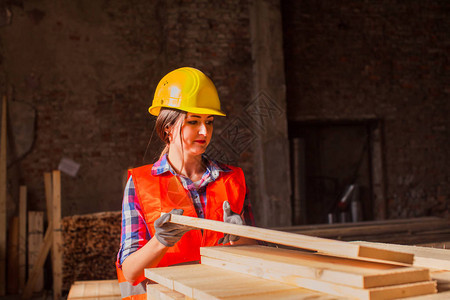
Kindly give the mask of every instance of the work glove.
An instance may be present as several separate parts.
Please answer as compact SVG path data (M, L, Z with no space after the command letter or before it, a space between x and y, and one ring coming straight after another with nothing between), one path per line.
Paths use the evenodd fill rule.
M228 201L224 201L223 206L223 212L224 210L223 217L223 221L227 223L230 223L239 225L243 225L244 223L240 215L231 211L231 209L230 205ZM230 242L231 241L235 242L235 241L239 240L240 237L235 235L225 234L223 238L219 239L218 243L221 244L226 244Z
M159 242L167 247L171 247L175 245L181 238L184 234L194 228L188 226L171 223L169 222L171 213L172 214L182 215L184 211L181 209L173 209L168 213L163 215L157 219L154 223L155 232L155 236Z

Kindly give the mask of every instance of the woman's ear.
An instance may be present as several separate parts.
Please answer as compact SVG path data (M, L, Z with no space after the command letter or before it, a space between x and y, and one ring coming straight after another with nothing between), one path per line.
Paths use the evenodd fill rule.
M165 129L165 132L167 137L170 143L171 142L173 141L173 126L169 125L167 125Z

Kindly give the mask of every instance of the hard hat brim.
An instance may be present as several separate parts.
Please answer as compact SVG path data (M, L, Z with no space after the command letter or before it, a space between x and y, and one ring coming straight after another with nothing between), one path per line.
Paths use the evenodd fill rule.
M148 108L149 113L155 116L158 116L160 112L161 108L167 108L180 110L192 113L200 114L213 115L221 116L225 116L227 115L223 112L219 110L209 108L189 107L180 108L176 107L167 106L163 106L157 105L159 106L152 106Z

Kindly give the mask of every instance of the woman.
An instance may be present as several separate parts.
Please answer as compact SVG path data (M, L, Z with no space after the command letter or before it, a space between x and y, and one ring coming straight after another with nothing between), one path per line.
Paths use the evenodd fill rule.
M254 225L250 204L247 200L247 190L243 173L240 168L219 164L209 159L204 155L213 133L213 124L215 116L225 116L220 107L220 103L215 86L210 79L197 69L185 67L173 71L162 78L157 87L149 112L157 117L155 129L161 139L166 145L157 163L130 170L130 174L125 190L123 203L121 244L116 265L123 299L145 299L145 284L144 269L198 261L200 257L200 247L231 243L236 243L239 237L206 230L197 230L189 227L168 222L170 215L161 213L166 212L239 224ZM253 241L242 238L238 243L253 243Z

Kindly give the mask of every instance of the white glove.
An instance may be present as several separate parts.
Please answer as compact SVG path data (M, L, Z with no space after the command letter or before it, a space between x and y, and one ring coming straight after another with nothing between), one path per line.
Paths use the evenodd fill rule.
M223 221L227 223L235 224L239 225L243 225L244 223L240 215L231 211L231 209L230 205L228 201L224 201L223 206L223 212L224 210L223 217ZM235 242L235 241L239 240L240 237L235 235L225 234L223 238L222 238L217 242L220 244L226 244L230 242L231 241Z

